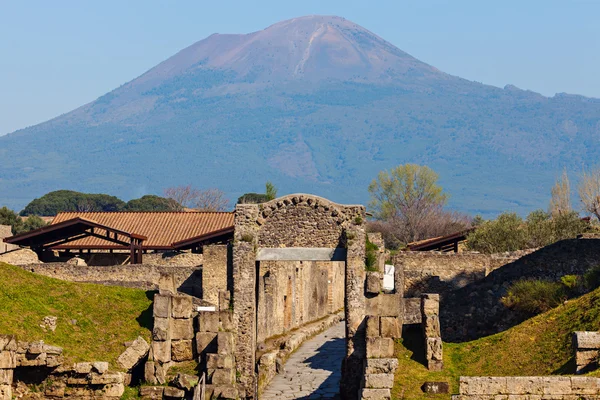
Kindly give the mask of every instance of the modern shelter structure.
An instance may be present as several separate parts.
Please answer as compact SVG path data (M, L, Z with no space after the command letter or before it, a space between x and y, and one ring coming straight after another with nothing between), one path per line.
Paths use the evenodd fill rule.
M122 251L131 251L130 262L137 264L142 263L142 254L147 251L190 250L199 253L204 244L227 240L233 235L234 213L222 212L64 212L57 215L49 226L4 239L6 243L29 247L41 256L46 251Z

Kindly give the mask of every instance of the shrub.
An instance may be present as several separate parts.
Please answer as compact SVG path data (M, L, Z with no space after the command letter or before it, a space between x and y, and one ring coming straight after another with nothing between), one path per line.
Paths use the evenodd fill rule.
M565 286L561 283L535 279L525 279L514 282L508 289L507 295L501 299L502 303L509 308L522 313L532 315L538 314L549 310L561 304L567 297Z
M515 213L503 213L495 220L482 222L479 227L468 235L467 246L470 250L474 250L484 253L494 253L521 250L526 247L527 239L527 235L522 218Z
M600 287L600 265L593 267L587 271L584 275L583 280L586 288L591 291L599 287Z
M365 266L367 271L377 271L377 261L378 255L377 253L379 249L377 245L369 241L368 236L366 236L365 251Z
M561 282L567 289L571 290L575 290L579 287L580 283L580 277L576 275L566 275L562 277L561 278Z

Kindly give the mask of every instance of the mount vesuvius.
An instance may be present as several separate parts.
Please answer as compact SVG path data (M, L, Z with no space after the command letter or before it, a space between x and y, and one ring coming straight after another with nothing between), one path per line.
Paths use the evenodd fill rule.
M344 203L364 203L368 200L367 186L380 170L409 162L429 165L441 175L441 183L451 195L451 205L460 210L487 215L506 210L525 211L546 206L551 184L564 167L575 172L600 160L600 100L563 94L550 98L511 86L497 88L452 76L418 60L369 31L341 17L307 16L277 23L261 31L248 34L215 34L186 48L135 79L88 104L50 121L0 137L0 204L19 209L32 199L52 190L68 189L117 195L126 199L150 192L161 193L165 187L189 183L199 187L220 187L233 199L241 193L262 190L267 179L277 184L280 193L310 192Z

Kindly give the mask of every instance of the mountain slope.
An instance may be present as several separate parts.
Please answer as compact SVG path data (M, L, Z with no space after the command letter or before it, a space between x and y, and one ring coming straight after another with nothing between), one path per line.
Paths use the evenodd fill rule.
M45 123L0 137L0 202L19 209L32 198L58 188L108 193L128 198L151 192L160 193L164 187L189 183L202 187L220 187L233 198L244 192L261 190L266 180L274 181L282 192L313 192L340 202L367 202L367 185L379 171L406 162L426 163L439 172L443 186L452 194L452 205L462 210L487 214L507 209L522 211L545 206L550 186L563 167L578 169L599 159L600 100L562 94L549 98L510 86L501 89L450 76L414 58L365 29L340 17L308 16L278 23L258 32L242 35L213 35L181 51L134 80L80 108Z

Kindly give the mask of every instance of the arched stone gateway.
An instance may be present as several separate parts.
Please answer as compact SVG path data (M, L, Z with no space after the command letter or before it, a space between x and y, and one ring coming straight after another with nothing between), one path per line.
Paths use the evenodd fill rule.
M364 290L366 276L365 265L365 207L360 205L341 205L316 196L304 194L293 194L261 204L242 204L236 206L233 252L233 306L236 331L235 353L237 386L240 397L251 399L257 397L258 383L256 368L257 338L266 336L259 328L267 313L261 302L267 280L260 272L271 267L290 268L290 273L286 276L292 281L296 276L298 284L291 282L289 288L278 294L278 306L275 301L269 311L281 312L278 317L284 329L293 326L295 321L306 322L306 318L318 317L319 313L310 316L298 303L295 307L290 306L290 297L298 299L297 292L306 291L316 302L314 308L319 309L319 301L326 295L316 282L324 280L331 286L332 271L326 273L322 263L341 263L343 273L339 274L338 279L343 279L345 316L346 320L346 355L343 366L342 397L351 399L357 397L366 354L365 341L365 329L366 301ZM302 271L309 271L310 276L300 275ZM300 283L314 286L306 289ZM327 293L330 299L335 298L333 294Z

